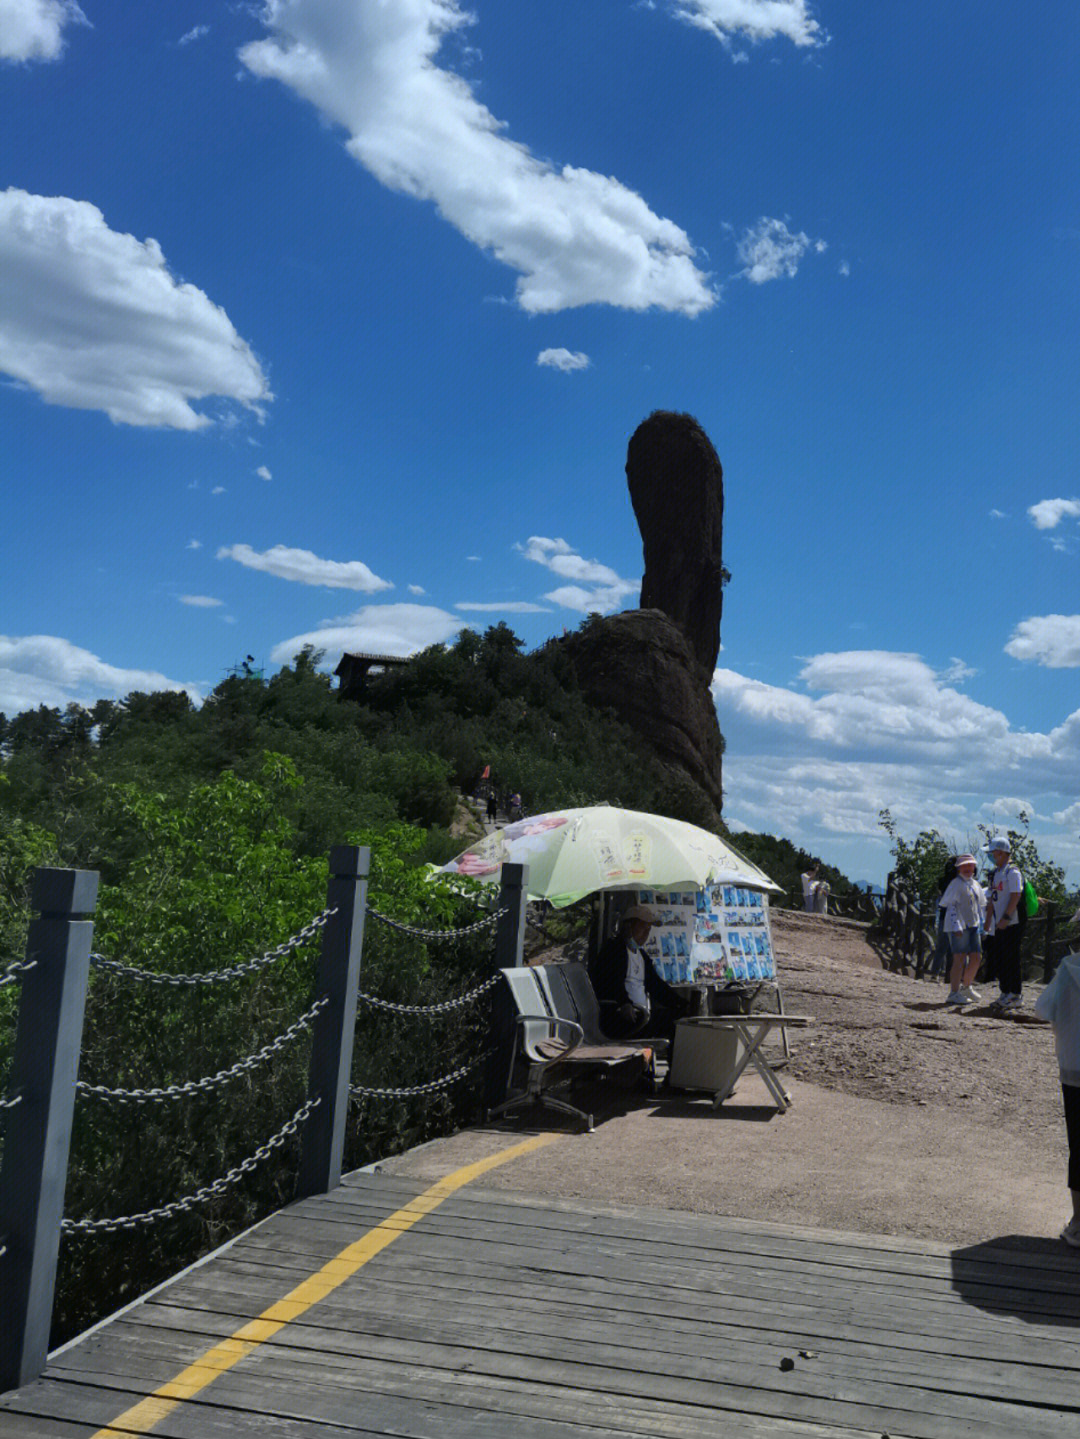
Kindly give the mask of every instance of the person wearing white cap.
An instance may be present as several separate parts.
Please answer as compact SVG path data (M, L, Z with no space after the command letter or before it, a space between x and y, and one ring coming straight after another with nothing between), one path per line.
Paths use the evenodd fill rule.
M990 878L986 917L986 938L985 949L990 975L996 974L1000 989L997 1007L1006 1010L1018 1008L1022 1002L1021 923L1018 912L1024 889L1024 881L1020 869L1011 862L1011 843L1007 835L999 834L990 839L986 847L992 857L995 868Z
M942 894L940 902L945 911L944 928L952 955L950 991L945 1003L962 1006L975 1002L981 997L972 986L982 960L982 918L987 902L985 893L975 877L977 864L973 855L966 853L955 858L955 876Z
M603 945L589 967L589 974L599 1003L601 1029L609 1039L618 1039L646 1033L656 1037L673 1038L675 1020L685 1012L686 1006L681 997L660 977L644 947L656 918L654 912L644 905L633 904L624 912L617 933Z

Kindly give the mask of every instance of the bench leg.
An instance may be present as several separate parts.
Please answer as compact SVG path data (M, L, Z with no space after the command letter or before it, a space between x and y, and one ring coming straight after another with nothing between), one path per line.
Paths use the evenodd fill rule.
M584 1122L586 1134L594 1132L594 1123L593 1116L561 1099L543 1092L537 1093L526 1091L487 1110L485 1117L488 1124L495 1118L508 1113L512 1110L532 1104L570 1114Z

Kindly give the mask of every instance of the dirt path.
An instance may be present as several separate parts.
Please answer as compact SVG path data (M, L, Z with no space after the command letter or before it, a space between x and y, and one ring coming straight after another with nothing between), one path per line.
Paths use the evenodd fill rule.
M957 1244L1010 1235L1056 1235L1067 1213L1066 1153L1060 1091L1049 1028L1028 1019L995 1019L980 1005L958 1012L944 1006L945 986L883 971L862 926L779 912L772 921L786 1010L815 1016L815 1026L798 1034L787 1081L795 1102L787 1116L776 1115L758 1078L743 1079L735 1096L717 1113L707 1099L681 1097L614 1108L590 1137L567 1133L565 1141L489 1174L483 1186L625 1204L642 1204L823 1227L919 1237ZM433 1178L507 1144L509 1130L470 1130L385 1162L383 1169Z

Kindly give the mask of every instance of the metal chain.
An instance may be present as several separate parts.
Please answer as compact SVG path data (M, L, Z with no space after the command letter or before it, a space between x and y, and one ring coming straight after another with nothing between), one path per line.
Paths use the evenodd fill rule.
M497 985L501 978L501 972L494 975L470 992L455 999L428 1006L413 1006L395 1003L358 991L358 1000L378 1010L404 1015L428 1016L446 1013L466 1005L487 992Z
M367 912L375 919L395 930L421 939L433 941L444 940L454 941L478 931L494 925L502 914L506 912L506 907L501 907L482 919L467 927L457 930L427 930L409 926L394 920L369 907Z
M494 1048L489 1048L465 1065L440 1079L416 1086L401 1088L373 1088L355 1085L350 1085L350 1095L355 1098L369 1097L382 1098L410 1097L434 1092L448 1086L474 1069L494 1052Z
M299 1128L321 1101L321 1097L317 1096L308 1100L277 1133L251 1155L218 1179L189 1195L160 1207L137 1214L110 1219L90 1220L62 1220L61 1228L67 1234L81 1234L129 1230L189 1211L198 1204L223 1193L285 1143Z
M229 981L254 972L280 959L311 940L337 910L332 908L324 911L287 941L261 956L229 968L192 975L185 974L173 975L130 967L95 953L91 953L90 960L95 967L141 981L176 986L194 986Z
M11 961L0 974L0 988L19 981L21 974L34 968L38 962L35 957L24 961Z
M75 1082L77 1089L95 1098L122 1103L158 1103L210 1091L216 1087L253 1069L282 1050L311 1024L315 1017L329 1002L329 997L323 997L285 1031L256 1052L227 1069L221 1070L214 1075L162 1088L134 1089L114 1089L103 1086L95 1086L80 1080Z

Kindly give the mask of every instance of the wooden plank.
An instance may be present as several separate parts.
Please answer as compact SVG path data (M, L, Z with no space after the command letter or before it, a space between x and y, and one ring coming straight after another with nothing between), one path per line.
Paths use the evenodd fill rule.
M1075 1341L1058 1330L1034 1335L1024 1323L1007 1332L986 1317L986 1323L961 1330L948 1319L922 1326L930 1331L924 1335L911 1330L894 1312L881 1314L812 1303L762 1302L760 1291L747 1295L727 1294L709 1306L687 1297L687 1291L638 1290L637 1305L626 1310L602 1283L585 1292L574 1275L564 1275L560 1284L523 1281L511 1268L477 1273L478 1266L451 1265L448 1273L436 1274L429 1259L416 1266L369 1276L365 1290L349 1290L349 1302L365 1306L379 1290L411 1286L450 1308L486 1293L493 1305L511 1305L507 1295L517 1290L521 1302L542 1310L562 1308L604 1328L655 1325L713 1327L719 1319L754 1332L772 1325L777 1331L805 1338L807 1348L829 1335L846 1344L880 1343L905 1354L908 1364L939 1363L941 1354L972 1347L994 1362L1031 1362L1034 1352L1042 1362L1066 1370L1077 1368L1078 1356ZM225 1287L243 1298L254 1281L256 1297L247 1308L248 1315L266 1306L265 1278L233 1275ZM175 1298L177 1305L218 1307L219 1287L205 1281ZM328 1298L311 1312L316 1315L334 1302Z
M1022 1270L1037 1269L1056 1276L1071 1257L1056 1239L1028 1239L1026 1248L991 1244L960 1247L914 1238L837 1232L723 1216L601 1205L593 1207L562 1200L543 1201L505 1191L470 1191L456 1194L441 1210L481 1222L520 1215L519 1223L531 1228L597 1234L621 1233L629 1219L636 1231L660 1242L669 1235L674 1241L709 1246L715 1240L723 1250L748 1241L754 1248L782 1255L815 1255L862 1268L895 1267L911 1272L950 1273L958 1261L1002 1265ZM329 1197L325 1215L356 1203L355 1192L366 1187L344 1184ZM1080 1288L1080 1262L1070 1268ZM365 1177L383 1180L383 1175Z
M421 1356L404 1362L399 1346L387 1345L388 1353L340 1355L317 1352L302 1354L271 1342L258 1348L242 1364L244 1379L267 1378L276 1392L304 1382L355 1396L375 1392L445 1400L452 1394L468 1403L495 1391L512 1405L522 1389L555 1403L569 1400L575 1414L579 1405L618 1410L623 1404L691 1405L725 1419L729 1413L830 1423L890 1433L897 1431L924 1439L1075 1439L1076 1417L985 1398L964 1398L906 1390L898 1397L888 1385L876 1385L873 1395L845 1382L823 1382L797 1368L790 1373L748 1377L742 1374L708 1379L594 1365L525 1357L517 1360L478 1351L423 1348ZM119 1351L114 1360L129 1367L108 1377L128 1389L142 1382L150 1391L167 1378L168 1354L150 1354L146 1341L139 1341L135 1353ZM219 1403L231 1392L236 1370L230 1370L214 1385ZM627 1352L624 1361L632 1367L640 1355ZM102 1382L100 1374L83 1371L90 1382Z
M801 1266L840 1277L857 1268L862 1282L876 1282L878 1275L904 1287L926 1288L925 1280L950 1279L954 1287L962 1283L973 1291L984 1285L1005 1291L1013 1287L1030 1294L1035 1270L982 1259L956 1259L948 1266L893 1265L885 1258L838 1261L834 1254L815 1248L803 1249L793 1245L776 1252L772 1246L756 1246L748 1236L726 1237L718 1223L699 1226L697 1243L691 1233L665 1234L579 1229L544 1230L506 1222L496 1215L460 1214L446 1206L424 1218L424 1232L465 1239L494 1235L511 1244L521 1238L534 1246L541 1234L550 1234L565 1243L584 1238L590 1249L603 1253L624 1253L645 1244L675 1264L739 1263L747 1254L781 1268L796 1259ZM297 1245L296 1234L301 1233L310 1241L325 1236L328 1250L336 1234L343 1244L362 1227L366 1217L361 1210L345 1216L338 1207L322 1213L298 1215L288 1212L279 1215L279 1223L252 1236L252 1247L288 1249ZM1047 1268L1040 1278L1037 1293L1069 1295L1080 1315L1080 1262L1063 1269L1070 1257L1057 1246L1046 1256Z
M228 1433L285 1439L328 1439L339 1434L392 1436L396 1439L508 1439L608 1439L716 1439L716 1414L683 1405L671 1413L656 1404L614 1406L608 1401L573 1401L561 1417L548 1420L549 1396L488 1390L487 1408L368 1391L358 1396L299 1381L284 1389L260 1379L243 1380L232 1374L228 1403L211 1404L202 1399L183 1404L153 1427L154 1439L228 1439ZM879 1439L877 1432L753 1415L724 1415L724 1439ZM85 1422L99 1427L141 1396L100 1386L54 1382L43 1402L87 1415ZM104 1419L94 1407L106 1404ZM9 1439L23 1439L17 1429ZM895 1430L893 1439L906 1439Z
M707 1292L726 1293L734 1277L779 1292L792 1289L821 1298L850 1290L853 1274L808 1260L797 1264L776 1261L751 1254L730 1254L722 1262L705 1263L690 1249L676 1250L669 1246L663 1259L654 1259L651 1248L625 1241L594 1241L583 1247L545 1245L514 1232L511 1243L502 1242L503 1230L491 1224L483 1242L484 1253L534 1268L572 1268L577 1272L606 1277L618 1288L629 1271L643 1281L684 1279L688 1285ZM982 1281L965 1283L963 1295L953 1285L927 1281L921 1276L889 1275L884 1283L879 1272L857 1276L862 1291L946 1307L971 1308L977 1299L980 1307L1071 1320L1080 1320L1080 1294L1064 1290L1053 1291ZM246 1257L266 1249L310 1255L314 1264L329 1258L347 1241L335 1225L309 1219L270 1231L260 1231L244 1249ZM478 1248L478 1238L453 1234L454 1219L433 1217L409 1233L408 1249L425 1254L436 1248L440 1254L466 1258Z
M492 1305L479 1311L466 1307L463 1295L453 1310L442 1311L423 1293L380 1292L367 1298L362 1311L329 1301L306 1320L313 1346L339 1351L338 1334L377 1333L408 1345L416 1339L492 1349L505 1346L504 1337L508 1331L527 1343L554 1344L575 1359L585 1357L604 1334L609 1345L616 1333L627 1345L647 1344L659 1369L662 1355L676 1355L711 1362L719 1352L732 1363L776 1364L789 1357L825 1377L876 1380L958 1394L993 1393L998 1399L1039 1405L1050 1394L1062 1409L1080 1404L1078 1375L1046 1370L1051 1361L1042 1354L1034 1364L1029 1352L1009 1365L981 1356L954 1356L944 1365L940 1352L914 1356L890 1347L885 1332L876 1344L841 1344L827 1337L715 1323L705 1327L646 1324L637 1329L598 1327L595 1318L582 1319L508 1304L501 1312ZM234 1313L183 1310L157 1305L129 1315L129 1322L166 1330L175 1329L201 1335L207 1345L235 1331L241 1321ZM288 1330L283 1332L278 1341L292 1344Z

